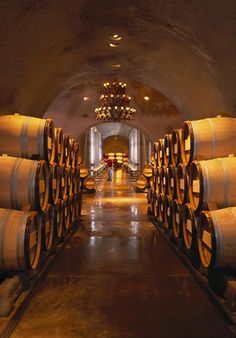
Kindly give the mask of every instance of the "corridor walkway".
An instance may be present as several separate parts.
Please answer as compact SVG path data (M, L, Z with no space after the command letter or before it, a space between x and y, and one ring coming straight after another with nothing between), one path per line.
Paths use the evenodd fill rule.
M37 288L34 295L12 337L48 337L115 338L193 338L197 337L206 338L222 338L233 337L213 305L209 302L206 294L199 288L191 274L183 265L147 218L146 213L147 206L145 194L136 194L129 185L125 173L117 170L111 183L104 178L95 195L85 195L83 206L83 230L78 230L64 251L60 253L46 278Z

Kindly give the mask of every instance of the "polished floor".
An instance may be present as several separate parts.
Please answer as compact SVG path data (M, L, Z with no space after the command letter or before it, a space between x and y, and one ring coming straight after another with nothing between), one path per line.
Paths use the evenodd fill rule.
M105 176L95 195L85 195L83 207L82 230L78 230L64 251L60 253L47 276L36 289L34 295L12 337L51 337L112 338L186 338L200 337L205 338L222 338L233 337L225 323L215 308L209 301L207 296L200 288L189 271L179 260L148 219L146 215L147 204L145 194L135 194L127 181L126 173L117 170L111 183Z

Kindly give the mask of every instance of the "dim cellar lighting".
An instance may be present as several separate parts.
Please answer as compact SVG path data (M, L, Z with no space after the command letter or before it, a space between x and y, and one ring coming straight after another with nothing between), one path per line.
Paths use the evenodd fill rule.
M123 120L134 120L134 115L136 111L135 109L130 107L129 104L131 100L130 96L126 95L126 84L122 82L118 82L116 79L112 82L105 82L103 85L103 89L104 91L100 98L101 106L95 109L96 119L100 121L115 122Z
M119 41L123 38L117 34L113 34L115 35L111 36L111 40L115 41Z
M110 47L115 48L119 47L119 43L117 42L110 42L109 46L110 44Z
M122 66L119 64L112 64L112 68L120 68Z
M147 101L151 100L150 99L148 96L144 96L144 100Z
M89 99L89 97L88 96L84 96L83 100L86 101L90 100Z

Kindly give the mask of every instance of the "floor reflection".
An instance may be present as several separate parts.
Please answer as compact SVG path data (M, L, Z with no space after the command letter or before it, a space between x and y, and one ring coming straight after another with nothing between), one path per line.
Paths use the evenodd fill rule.
M134 192L127 179L126 173L120 169L113 173L112 181L108 181L105 175L95 195L85 195L83 200L82 221L81 229L74 236L67 247L59 256L35 294L12 337L42 337L121 338L185 338L232 337L222 319L215 310L203 292L197 285L191 274L183 265L153 226L146 214L147 206L145 193L138 194Z

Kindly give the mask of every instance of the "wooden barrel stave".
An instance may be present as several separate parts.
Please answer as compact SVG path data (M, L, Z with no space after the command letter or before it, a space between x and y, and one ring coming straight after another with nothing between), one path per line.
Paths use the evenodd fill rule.
M63 225L62 208L62 201L60 198L55 205L50 209L51 213L51 216L53 220L54 226L54 237L58 239L61 239L63 235Z
M172 228L172 207L171 209L172 200L169 196L165 196L164 201L164 220L163 225L164 223L164 228L167 232L168 231Z
M177 197L176 188L176 167L175 167L172 165L170 165L167 169L167 180L168 188L167 186L168 195L171 199L175 199Z
M69 134L64 133L63 136L63 164L68 167L70 166L70 153L69 138Z
M157 153L157 165L158 167L162 167L164 164L164 139L159 139L157 143L156 149Z
M189 201L189 180L188 167L187 167L181 163L177 166L176 173L176 194L178 202L184 205L186 203Z
M68 173L67 169L64 165L59 168L60 177L59 175L60 181L59 197L62 199L65 199L67 195L68 187Z
M185 121L183 127L182 132L183 162L186 164L190 164L194 160L205 160L213 158L229 156L227 155L232 154L236 154L236 145L234 141L236 132L236 118L220 117L210 118L194 121Z
M202 211L200 217L198 224L198 244L199 252L202 264L206 268L227 268L236 269L236 252L235 248L236 238L236 206L212 211Z
M163 153L163 163L166 167L170 165L171 165L171 156L172 150L171 148L172 144L171 142L172 134L167 134L164 136Z
M183 150L182 143L182 129L175 129L172 131L171 146L171 157L172 165L178 166L177 165L182 162L182 154Z
M198 217L195 215L190 203L188 203L183 206L183 219L182 223L183 233L183 237L186 249L189 251L193 251L196 252L197 250L197 227Z
M190 201L192 208L198 212L202 210L207 210L209 204L214 203L216 206L216 208L223 208L232 206L236 206L236 173L235 169L236 165L236 157L229 157L227 158L221 158L213 159L205 161L192 161L190 168L190 179L189 185Z
M63 140L63 132L62 128L55 128L55 158L54 160L59 166L62 165L63 161L64 149L63 150L64 145Z
M40 226L37 219L37 212L28 212L6 209L0 209L0 248L1 246L0 255L0 271L24 271L37 268L40 256L41 248L41 233Z
M49 177L48 181L49 189L49 193L48 200L50 204L56 204L59 197L60 189L60 171L58 166L55 162L53 165L50 165L49 172Z
M53 243L54 237L54 220L51 209L54 207L48 204L45 210L39 213L38 216L39 222L41 226L42 236L41 234L42 242L42 247L45 251L49 251L51 248Z
M66 197L63 201L62 199L62 204L63 220L63 227L65 231L68 231L70 227L70 208L69 197Z
M181 239L182 237L182 206L177 200L173 200L173 202L171 205L172 223L173 234L175 239Z
M33 161L26 159L18 158L7 156L0 156L0 182L1 186L0 195L0 206L4 208L10 208L18 210L23 210L27 211L32 210L42 210L46 206L48 198L48 184L47 177L48 173L45 161Z
M53 121L50 119L43 119L16 114L14 115L5 115L0 117L0 154L7 154L14 157L19 157L36 160L44 160L49 163L53 163L55 154L54 131Z

